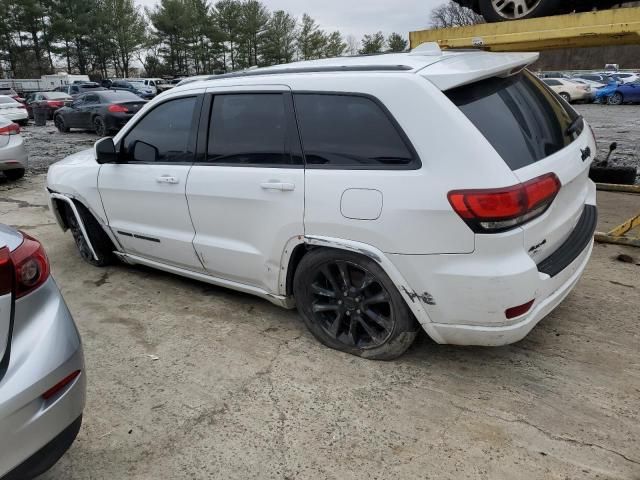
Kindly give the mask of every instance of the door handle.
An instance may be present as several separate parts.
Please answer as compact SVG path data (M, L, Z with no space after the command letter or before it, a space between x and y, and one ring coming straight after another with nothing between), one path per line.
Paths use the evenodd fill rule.
M295 184L287 182L269 181L271 182L264 182L260 184L261 188L267 190L290 191L295 190Z
M177 184L179 183L179 179L173 176L167 175L162 175L164 176L157 177L156 180L158 183L171 184Z

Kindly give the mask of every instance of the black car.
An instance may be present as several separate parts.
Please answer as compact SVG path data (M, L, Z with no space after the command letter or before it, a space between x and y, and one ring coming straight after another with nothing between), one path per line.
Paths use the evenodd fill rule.
M484 17L487 22L494 22L539 17L563 13L589 11L595 8L602 9L610 8L621 3L627 3L635 0L504 0L500 1L492 0L453 0L462 6L470 8Z
M126 91L101 90L96 92L83 94L76 97L73 103L56 111L54 118L54 123L60 132L68 132L70 128L76 128L93 130L100 136L107 136L110 132L118 130L128 122L132 117L147 102L136 95Z
M153 98L154 95L148 94L137 88L131 83L127 81L117 80L113 80L109 88L110 90L121 91L125 91L130 92L144 99L148 99Z

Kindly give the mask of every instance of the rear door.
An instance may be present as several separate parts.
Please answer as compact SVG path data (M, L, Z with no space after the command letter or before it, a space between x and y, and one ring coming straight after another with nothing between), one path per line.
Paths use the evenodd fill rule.
M202 102L202 94L190 91L179 97L172 97L156 105L127 130L118 143L120 161L124 163L102 165L99 172L98 187L109 225L127 253L139 256L165 264L201 272L203 268L194 251L192 243L195 234L185 194L188 174L194 160L198 119Z
M590 165L596 152L595 141L589 130L572 107L555 95L537 79L526 71L507 78L493 78L461 87L445 92L485 136L520 181L524 182L549 173L555 173L563 186L548 211L540 217L524 225L524 246L534 260L538 263L554 252L566 239L576 226L587 204L595 203L594 187L588 176Z
M260 288L270 292L277 292L281 258L286 244L290 239L304 235L303 221L304 201L304 170L293 112L291 93L286 86L249 87L211 90L203 112L200 135L202 156L192 169L188 178L187 197L196 235L193 243L207 271L213 276Z

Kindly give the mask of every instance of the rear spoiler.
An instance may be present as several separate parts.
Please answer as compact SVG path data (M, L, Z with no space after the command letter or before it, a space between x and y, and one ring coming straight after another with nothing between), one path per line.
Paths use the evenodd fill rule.
M516 73L533 63L539 58L539 53L497 53L478 51L472 52L466 51L458 53L454 50L450 50L441 60L416 72L430 81L438 88L443 91L496 76L508 76Z

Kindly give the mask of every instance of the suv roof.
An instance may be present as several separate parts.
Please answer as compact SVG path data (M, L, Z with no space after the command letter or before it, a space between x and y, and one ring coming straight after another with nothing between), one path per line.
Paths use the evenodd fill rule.
M523 68L537 60L538 53L494 53L477 50L457 50L441 51L437 44L427 43L407 53L400 53L364 56L342 57L298 62L261 68L255 68L235 73L196 78L192 82L180 85L179 89L191 88L195 85L205 83L210 86L220 86L230 83L234 79L243 78L248 83L258 83L261 77L272 75L282 76L287 75L366 72L371 73L419 73L426 77L442 90L448 89L514 70Z

